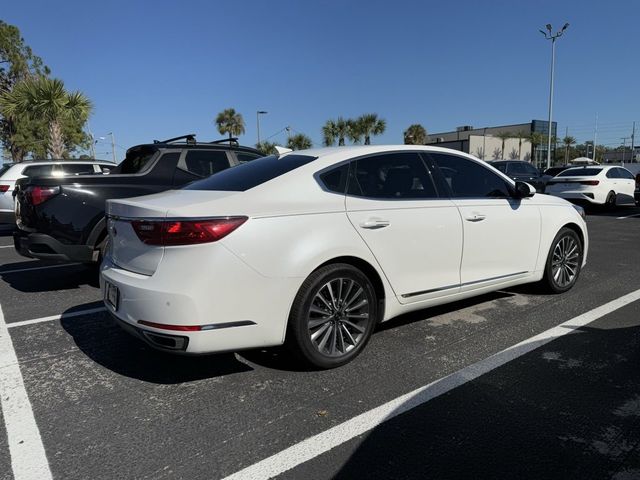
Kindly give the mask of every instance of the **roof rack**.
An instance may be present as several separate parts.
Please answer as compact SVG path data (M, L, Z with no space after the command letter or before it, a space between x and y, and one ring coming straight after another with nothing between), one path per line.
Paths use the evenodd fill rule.
M239 145L238 138L236 137L230 137L232 138L228 138L212 141L207 143L214 144L220 144L228 142L234 146L238 146Z
M172 143L176 142L180 140L185 140L187 144L196 144L196 134L186 134L188 135L184 135L176 137L161 141L157 140L153 140L154 145L155 144L162 143Z

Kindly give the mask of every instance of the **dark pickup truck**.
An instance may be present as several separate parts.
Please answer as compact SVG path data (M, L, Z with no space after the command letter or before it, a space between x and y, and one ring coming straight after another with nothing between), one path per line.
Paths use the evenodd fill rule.
M14 244L17 251L25 257L62 261L89 263L98 262L103 254L106 242L105 201L111 199L134 197L178 188L192 181L209 176L223 170L263 156L259 151L251 148L239 146L233 138L209 143L196 142L194 134L137 146L128 149L124 160L107 175L63 177L32 177L19 180L16 185L16 222L18 227L14 233Z

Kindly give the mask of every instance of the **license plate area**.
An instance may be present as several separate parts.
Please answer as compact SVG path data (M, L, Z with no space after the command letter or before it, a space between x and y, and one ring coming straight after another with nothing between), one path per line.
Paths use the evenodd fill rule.
M118 310L120 296L118 288L114 285L109 282L105 282L105 290L104 294L105 302L114 309L114 312Z

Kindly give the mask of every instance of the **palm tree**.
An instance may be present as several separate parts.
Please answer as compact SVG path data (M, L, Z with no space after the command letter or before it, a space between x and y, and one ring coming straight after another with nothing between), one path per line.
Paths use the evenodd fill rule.
M575 137L566 135L562 140L565 146L565 164L567 164L568 160L568 156L569 150L572 145L576 144L576 140Z
M361 142L364 135L363 125L359 121L359 119L354 120L352 119L347 119L348 131L348 136L352 143L357 144Z
M527 137L532 146L532 157L537 165L537 147L543 142L546 137L539 132L531 132Z
M289 138L286 147L295 150L301 150L308 149L312 147L312 140L307 136L301 133L299 133L294 135Z
M265 155L273 155L277 154L277 150L275 148L279 144L266 141L263 141L255 145L256 149L258 150Z
M528 134L527 132L523 130L519 130L513 135L518 138L519 141L518 146L518 159L521 159L522 140L527 138Z
M380 119L376 113L372 113L368 114L365 114L359 117L356 121L358 131L364 136L364 145L370 145L370 140L371 136L380 135L384 133L386 129L386 122L384 119Z
M323 142L325 146L332 146L335 142L337 138L338 141L338 146L345 146L345 137L350 137L352 133L352 124L347 120L339 116L337 120L328 120L322 128L323 138Z
M238 113L232 108L228 108L218 114L215 121L219 133L223 135L228 134L230 139L231 139L245 133L245 124L242 115Z
M504 158L505 141L510 138L512 138L512 132L503 131L496 134L494 136L502 140L501 146L501 158L505 159Z
M423 145L427 143L428 139L428 135L426 129L422 125L418 124L412 124L405 130L403 134L404 138L404 144Z
M47 150L51 158L63 158L66 150L63 129L64 122L68 120L74 120L84 124L91 112L92 105L89 99L79 91L68 92L64 87L62 80L39 76L28 78L18 83L11 92L7 92L0 97L0 107L4 115L10 117L17 117L21 115L26 115L34 119L44 119L48 126L48 139Z

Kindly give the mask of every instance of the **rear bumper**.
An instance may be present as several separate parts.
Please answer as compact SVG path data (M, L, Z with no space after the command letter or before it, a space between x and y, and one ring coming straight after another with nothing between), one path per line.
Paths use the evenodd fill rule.
M569 201L577 203L590 204L603 204L606 202L606 198L602 198L602 196L599 192L587 191L554 191L551 189L547 189L547 194L563 198Z
M90 263L95 261L93 249L86 245L65 245L49 235L38 233L29 233L17 230L13 233L14 241L14 245L18 253L26 257L57 261L70 261L75 262Z

